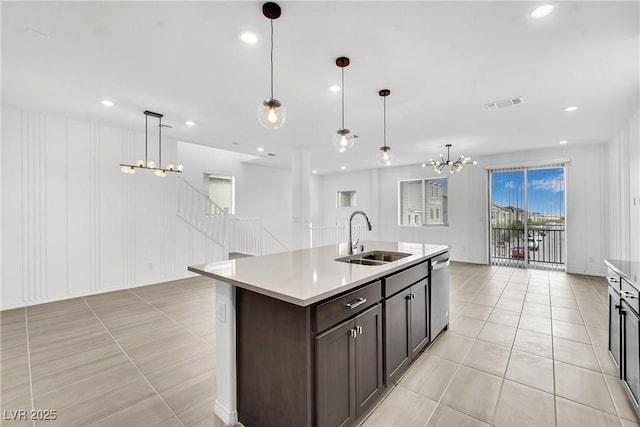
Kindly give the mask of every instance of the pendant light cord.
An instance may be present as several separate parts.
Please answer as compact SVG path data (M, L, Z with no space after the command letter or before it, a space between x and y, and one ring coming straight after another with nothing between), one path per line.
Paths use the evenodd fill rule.
M273 37L273 32L274 34L273 27L273 19L270 19L271 23L271 45L270 56L271 76L271 99L273 99L273 44L274 46Z
M161 142L162 124L162 119L160 116L159 121L159 163L157 166L160 168L162 168L161 154Z
M383 129L384 147L386 147L386 96L384 96L383 99Z
M342 98L341 102L342 114L342 130L344 130L344 83L344 67L341 67L341 71L342 75L341 80L341 86Z
M145 114L145 162L144 166L147 166L148 160L148 115Z

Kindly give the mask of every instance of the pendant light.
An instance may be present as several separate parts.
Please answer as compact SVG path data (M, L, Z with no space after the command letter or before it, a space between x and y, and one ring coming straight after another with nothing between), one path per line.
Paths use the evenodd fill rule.
M264 100L258 108L257 116L261 124L268 129L277 129L283 126L286 118L286 110L278 100L273 98L273 21L281 16L281 9L278 4L271 2L263 3L262 11L264 16L270 19L271 29L270 68L270 81L271 93L270 97Z
M345 57L340 57L336 59L336 65L341 68L341 108L342 126L336 133L333 138L335 147L339 152L343 152L353 147L355 141L354 141L357 136L350 132L344 125L344 68L350 64L349 58Z
M154 170L155 175L161 177L165 177L167 172L183 173L183 165L179 164L176 166L172 163L168 163L164 169L162 165L161 132L163 127L172 127L167 125L162 125L162 114L149 111L144 111L145 119L145 156L144 160L138 160L135 165L133 164L120 164L122 173L127 174L135 174L136 169L145 169ZM157 118L159 120L158 159L158 167L153 160L148 160L148 118L149 116Z
M384 165L390 165L394 157L390 147L386 144L386 97L390 95L391 91L387 89L383 89L379 91L379 96L383 97L383 145L380 149L377 154L377 158L380 163Z

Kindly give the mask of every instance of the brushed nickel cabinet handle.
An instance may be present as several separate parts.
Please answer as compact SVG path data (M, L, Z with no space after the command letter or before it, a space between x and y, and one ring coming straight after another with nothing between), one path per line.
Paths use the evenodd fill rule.
M365 298L359 298L357 299L352 301L344 305L348 309L352 309L357 307L367 302L367 299Z
M356 330L358 334L362 334L363 333L363 329L362 326L356 326Z

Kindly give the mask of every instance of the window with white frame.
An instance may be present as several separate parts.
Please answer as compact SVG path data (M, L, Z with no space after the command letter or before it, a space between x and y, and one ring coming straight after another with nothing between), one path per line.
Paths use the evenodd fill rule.
M447 178L438 178L436 179L420 179L401 181L399 183L399 217L398 221L399 225L414 226L448 225L448 183Z
M218 206L230 214L235 214L235 180L233 176L225 176L209 174L204 174L204 184L205 194ZM207 214L210 214L210 207L206 208Z

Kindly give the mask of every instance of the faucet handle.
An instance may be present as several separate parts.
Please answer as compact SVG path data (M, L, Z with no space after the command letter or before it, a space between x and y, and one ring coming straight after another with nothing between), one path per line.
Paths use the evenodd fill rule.
M359 238L357 238L355 242L352 242L352 248L355 249L357 248L359 240Z

